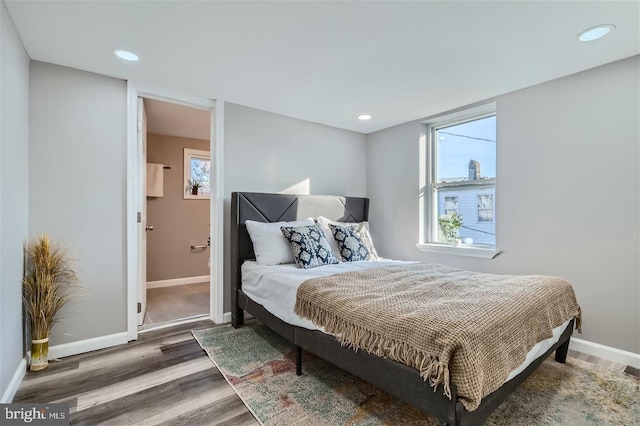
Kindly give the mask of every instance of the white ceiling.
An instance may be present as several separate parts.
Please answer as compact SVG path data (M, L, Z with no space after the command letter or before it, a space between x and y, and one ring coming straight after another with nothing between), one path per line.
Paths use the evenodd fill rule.
M34 59L131 80L143 85L228 101L307 120L367 133L414 119L421 118L580 71L640 53L639 1L564 2L518 1L365 2L361 1L320 2L190 2L170 1L42 2L5 0L28 54ZM603 39L588 43L578 42L576 35L584 29L603 23L614 23L618 28ZM125 63L111 54L113 48L131 49L142 57L140 63ZM364 123L355 118L364 112L373 115L373 119Z
M147 132L158 134L208 140L210 139L210 112L177 104L150 99L144 99L144 105L147 121Z

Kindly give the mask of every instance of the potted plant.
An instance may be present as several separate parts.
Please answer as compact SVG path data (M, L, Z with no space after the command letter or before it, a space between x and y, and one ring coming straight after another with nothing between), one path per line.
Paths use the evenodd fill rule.
M456 212L445 214L441 215L438 219L439 225L443 235L446 241L452 242L455 247L459 247L461 244L461 239L459 231L463 224L463 219L461 215Z
M35 371L42 370L48 366L48 352L50 332L56 320L56 315L64 305L76 295L79 288L77 275L71 267L69 258L66 249L60 246L53 245L47 235L43 234L25 248L25 273L22 281L24 309L29 320L31 338L32 340L30 370Z
M198 192L200 188L204 186L204 180L200 178L192 178L188 180L187 188L186 186L185 192L189 192L190 191L192 195L198 195Z

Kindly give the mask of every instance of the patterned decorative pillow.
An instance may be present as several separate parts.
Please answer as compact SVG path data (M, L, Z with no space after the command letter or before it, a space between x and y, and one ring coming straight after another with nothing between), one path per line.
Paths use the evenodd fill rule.
M360 223L355 225L338 225L328 224L331 230L338 247L344 262L364 261L377 260L378 257L369 234L365 227L364 223Z
M295 263L300 268L307 269L329 264L337 264L338 262L323 232L318 225L307 226L281 227L281 231L290 244L291 249Z
M342 258L340 251L334 238L332 231L329 227L330 224L342 226L354 226L360 223L364 224L365 228L370 236L369 222L365 221L361 222L344 222L334 221L322 216L318 216L316 219L316 223L320 226L324 233L337 259L340 261Z

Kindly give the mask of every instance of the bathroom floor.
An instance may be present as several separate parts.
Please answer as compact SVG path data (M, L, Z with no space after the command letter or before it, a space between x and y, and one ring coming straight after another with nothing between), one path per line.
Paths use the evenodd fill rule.
M145 326L192 317L198 315L208 314L210 310L209 305L209 282L157 288L147 290L147 308L143 325Z

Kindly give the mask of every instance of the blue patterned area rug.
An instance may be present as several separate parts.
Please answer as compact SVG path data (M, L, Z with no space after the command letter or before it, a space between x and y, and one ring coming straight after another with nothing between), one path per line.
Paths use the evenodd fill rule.
M353 426L386 425L412 425L429 426L439 424L436 420L373 386L310 354L303 352L303 376L295 376L295 349L291 344L262 325L256 323L237 329L227 326L193 331L193 335L260 423L267 426L284 425L348 425ZM564 425L629 425L640 424L640 381L636 377L571 358L563 365L549 358L487 419L486 425Z

